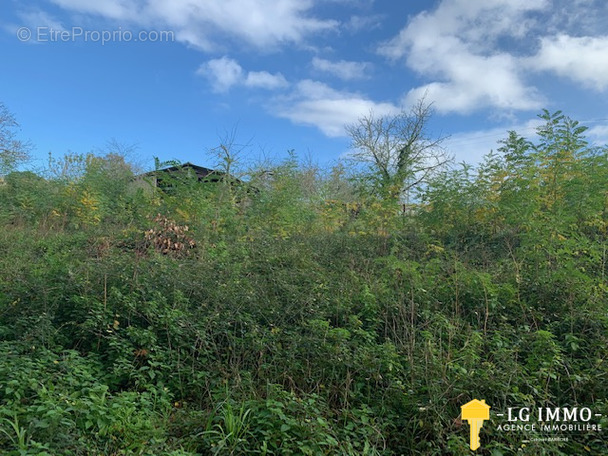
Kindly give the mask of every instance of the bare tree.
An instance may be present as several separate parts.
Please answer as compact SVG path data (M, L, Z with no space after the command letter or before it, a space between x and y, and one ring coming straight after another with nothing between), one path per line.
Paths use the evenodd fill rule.
M19 164L28 160L30 156L31 144L17 139L17 133L19 126L11 112L6 108L4 104L0 103L0 175L6 174L15 169Z
M237 177L238 170L234 168L240 168L241 157L244 151L251 146L251 140L245 143L241 143L237 142L238 127L236 126L230 130L226 130L219 138L220 145L209 150L210 155L218 160L215 166L224 173L225 181L230 182L233 177Z
M446 137L430 138L427 132L428 122L432 115L431 105L421 99L408 111L402 111L396 115L376 116L371 112L353 124L346 126L346 130L351 139L351 147L354 151L350 157L356 161L371 165L372 175L378 183L383 194L394 199L407 198L411 190L425 181L449 159L441 144Z

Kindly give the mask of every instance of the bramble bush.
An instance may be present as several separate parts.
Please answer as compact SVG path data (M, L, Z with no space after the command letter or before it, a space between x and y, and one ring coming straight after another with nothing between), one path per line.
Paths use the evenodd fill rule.
M167 190L134 186L126 163L115 156L69 158L59 173L45 178L29 172L9 173L0 188L0 450L6 455L170 454L335 455L468 454L468 425L459 421L460 406L472 398L484 398L494 409L515 406L592 406L596 413L608 414L605 349L608 339L606 266L608 257L608 167L606 150L586 145L582 127L561 114L544 113L537 144L510 133L500 149L477 168L450 169L428 182L409 211L345 176L342 168L329 173L299 164L295 156L247 182L201 182L179 175ZM607 443L602 434L583 434L567 441L522 444L525 434L500 432L486 422L479 453L493 456L517 454L601 454Z

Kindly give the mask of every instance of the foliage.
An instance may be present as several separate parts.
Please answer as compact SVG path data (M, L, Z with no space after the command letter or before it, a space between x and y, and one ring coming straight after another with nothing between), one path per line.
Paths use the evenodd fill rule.
M15 170L18 166L29 159L31 147L29 143L17 138L17 133L19 126L14 116L3 103L0 103L0 176L3 176L10 172Z
M300 163L295 155L245 182L201 182L178 175L167 191L138 189L127 164L118 156L81 155L60 173L43 177L30 172L9 172L0 191L0 453L10 455L162 454L307 455L468 455L468 426L459 420L460 406L472 398L484 398L496 411L511 406L592 406L595 413L608 414L606 346L608 342L606 265L608 261L608 150L592 148L584 141L584 128L561 114L544 112L537 143L510 133L497 154L490 155L476 170L468 166L443 172L420 192L420 203L404 214L395 202L369 191L363 198L342 168L327 172ZM583 433L565 442L521 443L529 434L500 432L492 422L484 424L480 454L601 454L607 443L602 434Z

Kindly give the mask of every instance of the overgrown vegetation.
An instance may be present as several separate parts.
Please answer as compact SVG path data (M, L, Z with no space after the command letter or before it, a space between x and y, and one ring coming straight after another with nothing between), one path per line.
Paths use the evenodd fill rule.
M170 192L146 190L134 184L132 172L119 156L70 157L52 177L25 172L9 172L0 186L0 453L8 455L467 455L469 428L458 419L461 405L473 398L484 398L496 411L511 406L591 406L607 428L608 404L608 281L608 150L592 148L584 141L584 128L563 115L544 112L538 142L533 144L511 132L499 151L474 170L466 166L434 176L405 215L398 201L345 177L340 168L326 174L290 158L269 172L253 174L248 184L204 183L178 176ZM497 431L493 423L485 423L479 455L524 455L606 454L606 433L574 433L568 441L522 443L527 433Z

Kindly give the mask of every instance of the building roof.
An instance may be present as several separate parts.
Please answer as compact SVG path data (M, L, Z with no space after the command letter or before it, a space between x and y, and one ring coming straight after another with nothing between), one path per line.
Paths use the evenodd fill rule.
M200 166L188 162L182 164L159 169L147 172L141 175L144 176L154 176L162 172L175 172L186 169L192 169L196 174L199 178L207 176L211 174L221 175L224 174L223 172Z
M200 182L218 182L226 179L226 172L220 171L186 162L182 164L162 168L144 173L136 176L136 179L142 179L150 178L154 181L154 185L157 186L162 182L172 180L173 175L179 179L183 176L187 178L195 178ZM232 184L244 184L242 180L231 175L227 180ZM169 182L168 187L173 186ZM166 176L170 179L165 179ZM187 174L181 174L185 172Z

